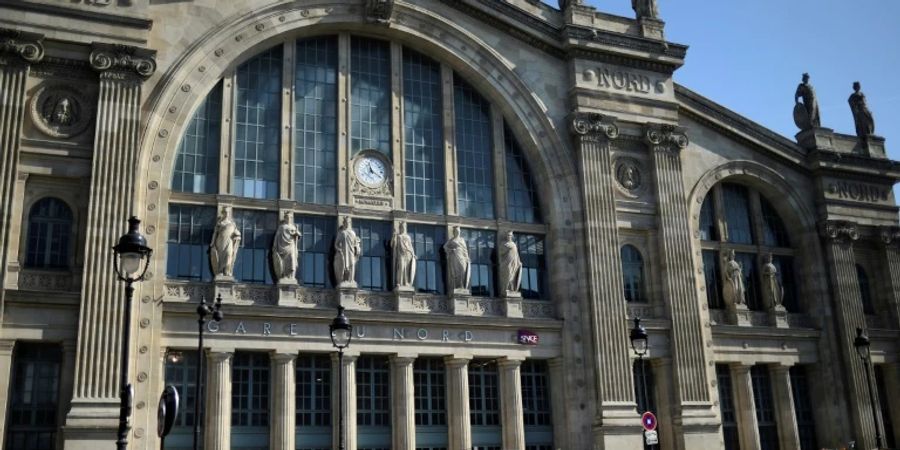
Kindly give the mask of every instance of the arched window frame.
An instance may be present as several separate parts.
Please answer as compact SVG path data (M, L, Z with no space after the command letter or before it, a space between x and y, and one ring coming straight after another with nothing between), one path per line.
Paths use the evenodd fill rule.
M629 244L625 244L620 247L620 257L622 268L624 290L623 295L624 299L628 302L636 302L640 303L649 302L646 293L646 269L642 252L635 245Z
M706 282L706 291L709 308L720 309L725 307L722 291L724 280L722 265L724 257L729 250L733 250L742 265L745 278L745 287L748 307L752 310L765 311L761 274L767 255L772 253L774 265L779 268L778 275L784 289L784 306L790 312L800 312L798 285L796 274L797 251L791 245L791 239L784 224L784 219L778 216L772 202L750 185L732 180L726 180L714 185L703 200L700 210L699 234L704 276L713 278L714 283ZM726 187L733 192L745 192L748 209L750 243L745 239L736 239L729 235L728 213L735 214L735 210L726 211L726 204L736 202L726 199ZM748 274L748 263L752 263L752 272ZM771 222L773 215L780 223ZM780 229L773 234L770 229Z
M72 248L73 244L74 218L73 210L67 202L57 197L51 196L45 196L33 202L29 208L27 219L27 232L25 241L24 264L25 268L58 270L71 268ZM55 215L38 216L41 207L49 207L55 211ZM41 245L43 249L35 249L33 245ZM54 239L61 241L54 247Z

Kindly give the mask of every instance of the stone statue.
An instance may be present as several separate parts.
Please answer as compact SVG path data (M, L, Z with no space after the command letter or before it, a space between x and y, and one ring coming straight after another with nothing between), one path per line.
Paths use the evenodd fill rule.
M72 111L71 100L67 97L62 97L56 104L50 119L50 123L66 126L70 125L75 121L74 112Z
M391 243L393 258L393 268L396 288L412 288L415 280L416 264L416 257L413 243L410 237L407 233L407 227L405 222L400 222L398 228L395 232L392 238Z
M735 305L741 305L745 304L745 290L743 274L741 265L735 259L735 254L734 250L730 250L727 254L725 264L725 276L727 283L724 290L725 298L730 301Z
M766 262L763 267L763 286L765 290L765 294L770 302L770 307L777 307L782 306L784 293L783 288L780 283L777 274L777 269L773 262L773 256L771 253L766 256Z
M355 276L356 265L361 255L361 242L352 228L351 217L345 216L342 224L335 238L334 272L339 287L356 287Z
M447 269L448 288L450 292L459 289L468 290L470 285L470 262L467 245L466 241L460 236L461 232L459 226L454 226L452 230L453 237L445 243L443 247L445 251L447 259Z
M505 296L507 296L511 293L519 293L522 270L523 265L520 258L517 246L513 238L513 234L511 231L506 234L506 239L499 248L499 282Z
M850 95L848 102L854 118L856 133L862 142L867 142L869 137L874 134L875 129L873 116L867 105L865 94L861 92L861 86L859 82L853 82L854 93Z
M657 0L632 0L632 7L635 12L638 19L646 18L657 19L659 18L658 4Z
M227 278L233 277L233 270L241 240L241 234L232 216L232 208L229 206L224 206L215 226L209 249L210 261L213 274L216 278L222 277Z
M802 83L798 85L795 95L795 104L794 115L796 125L803 131L815 128L820 128L821 124L819 112L819 108L815 91L813 87L809 82L810 77L808 73L804 73L802 79ZM803 102L798 101L802 98Z
M275 276L279 283L285 283L289 284L296 283L295 275L298 264L298 242L301 238L301 234L297 228L293 221L293 215L290 211L286 211L282 220L275 234L273 242L271 255L273 268Z

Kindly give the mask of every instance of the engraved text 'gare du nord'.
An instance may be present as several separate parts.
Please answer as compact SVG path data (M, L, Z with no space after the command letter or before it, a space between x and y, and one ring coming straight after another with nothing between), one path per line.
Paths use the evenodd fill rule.
M207 325L207 329L210 333L229 332L233 334L246 334L250 333L268 336L275 334L281 334L289 336L300 336L297 323L284 324L274 328L271 322L250 323L249 327L242 320L232 326L210 321ZM443 342L471 342L474 338L473 332L468 330L458 331L442 329L438 332L434 332L425 328L414 328L392 327L390 333L390 339L395 340L415 339L420 341L433 340L439 340ZM353 331L355 339L368 337L377 338L386 338L387 327L376 327L371 331L365 326L354 326Z

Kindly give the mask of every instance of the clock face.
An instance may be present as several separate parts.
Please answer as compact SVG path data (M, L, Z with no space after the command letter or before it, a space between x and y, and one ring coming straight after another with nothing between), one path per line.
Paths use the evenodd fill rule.
M361 158L356 166L356 176L362 183L371 187L376 187L380 186L384 183L386 176L386 169L384 163L378 158L369 156Z

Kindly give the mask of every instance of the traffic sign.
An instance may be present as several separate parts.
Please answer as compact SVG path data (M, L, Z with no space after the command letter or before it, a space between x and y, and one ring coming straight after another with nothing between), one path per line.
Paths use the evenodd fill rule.
M642 425L646 431L654 431L657 427L657 420L655 415L652 412L648 411L642 414L641 421Z
M646 445L656 445L659 443L658 440L658 432L654 430L646 430L644 433L645 441Z

